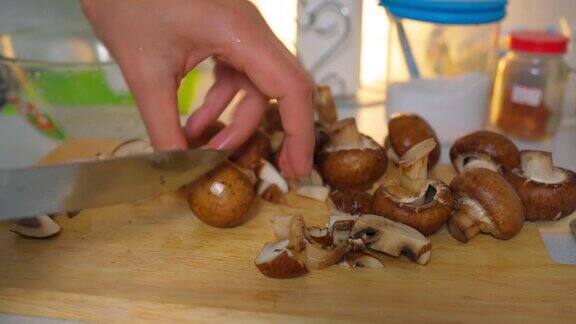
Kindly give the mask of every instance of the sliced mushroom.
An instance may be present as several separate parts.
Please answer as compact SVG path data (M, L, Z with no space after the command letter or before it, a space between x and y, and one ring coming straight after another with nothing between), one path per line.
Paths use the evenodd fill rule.
M60 233L61 229L60 225L49 216L47 215L42 215L34 217L22 219L16 222L10 230L11 231L22 236L30 238L38 238L40 239L52 237L57 235Z
M506 177L518 194L526 209L526 220L533 221L547 221L560 219L570 214L576 210L576 174L572 171L554 166L551 153L539 151L521 151L521 167L513 170Z
M305 222L302 215L275 215L270 220L273 231L277 240L289 239L289 243L288 247L293 251L300 252L305 248L304 242L307 236Z
M261 273L267 277L279 279L286 279L295 278L306 274L308 270L304 262L300 261L292 251L288 248L289 244L289 240L282 240L278 242L272 242L266 243L255 260L254 263Z
M321 269L337 263L351 248L349 244L336 245L330 246L326 246L319 244L315 242L306 241L306 266L310 269Z
M135 139L127 141L122 143L117 147L113 150L112 155L115 157L125 157L133 155L152 153L154 150L150 143L146 140L142 139Z
M330 194L329 204L331 208L335 209L340 210L353 215L370 214L372 209L372 201L373 197L368 193L363 191L357 190L336 190Z
M243 168L255 170L260 166L261 160L267 160L271 153L271 143L269 137L265 134L257 130L250 138L250 139L234 152L230 159L239 166Z
M296 194L300 196L310 198L319 201L323 202L327 199L330 192L330 190L328 187L320 186L301 186L296 190Z
M333 187L340 189L361 189L368 188L382 176L387 166L387 159L382 147L375 142L369 137L360 133L357 128L354 119L337 122L336 127L332 127L329 134L331 140L324 147L320 153L318 159L321 174L324 180Z
M254 187L250 180L237 166L230 162L224 162L187 187L187 194L189 207L200 220L212 226L219 227L234 227L244 222L252 205L255 195Z
M384 264L383 257L375 253L366 251L354 251L347 253L344 257L344 263L347 267L354 268L360 267L363 268L383 268Z
M262 159L261 162L261 166L258 172L258 177L262 182L270 184L276 184L280 190L284 193L288 193L289 188L287 182L278 170L271 163L266 160ZM268 188L265 186L259 189L259 194Z
M326 246L330 246L334 245L334 242L332 237L332 233L326 228L314 227L310 227L307 232L308 234L307 238L309 241L317 243Z
M399 162L399 168L397 184L381 186L374 194L372 208L373 213L407 225L416 229L425 235L433 234L446 223L452 210L454 202L452 195L447 185L441 181L429 179L427 175L427 158L429 153L433 151L435 144L433 139L428 139L411 147Z
M428 239L415 229L401 223L396 222L377 215L361 215L354 224L350 233L351 238L360 239L371 249L382 252L398 258L402 253L413 261L420 264L427 264L430 260L432 244Z
M287 202L286 196L276 184L270 184L266 182L261 182L258 188L258 192L263 191L259 194L262 199L274 204L285 205ZM267 188L262 190L262 187Z
M453 179L450 186L456 198L455 210L447 225L451 235L459 241L465 243L480 232L489 234L499 239L509 239L515 236L522 228L525 216L524 206L514 189L501 175L494 171L482 168L466 170Z
M457 140L451 148L450 153L451 160L457 172L462 172L466 170L477 168L486 168L504 174L519 166L520 162L520 154L515 144L506 137L496 133L488 131L478 131L467 135Z
M432 139L438 144L430 153L427 163L429 169L436 165L440 157L440 148L438 139L435 132L429 124L422 118L416 114L406 113L394 114L388 124L388 135L385 141L385 148L388 159L397 165L400 157L404 155L413 146L427 139Z

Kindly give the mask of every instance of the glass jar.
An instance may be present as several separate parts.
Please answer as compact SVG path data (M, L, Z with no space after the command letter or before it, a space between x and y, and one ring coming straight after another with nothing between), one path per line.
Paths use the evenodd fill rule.
M505 15L506 0L380 0L388 13L390 23L388 41L386 105L388 119L393 113L403 112L417 113L427 120L436 131L441 142L450 143L466 133L480 129L486 125L490 91L496 63L500 22Z
M564 91L568 73L568 68L562 57L567 50L568 39L560 34L535 31L512 32L509 37L508 46L510 50L499 62L494 85L490 119L492 125L509 135L518 138L529 140L540 140L552 136L555 132L559 124L562 107Z

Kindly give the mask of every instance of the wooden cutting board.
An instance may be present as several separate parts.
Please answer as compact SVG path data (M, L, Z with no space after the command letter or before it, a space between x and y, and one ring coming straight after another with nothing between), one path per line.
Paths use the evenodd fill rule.
M324 224L328 213L323 204L290 195L288 208L258 201L249 222L235 229L217 229L205 225L195 218L179 194L170 194L152 200L84 211L72 219L60 215L57 219L64 229L60 236L47 240L24 239L8 231L9 224L0 224L0 312L102 322L151 321L310 321L343 321L414 322L424 320L438 322L526 322L575 323L574 295L576 288L576 268L554 264L549 258L534 224L527 224L518 236L508 241L501 241L482 234L466 245L455 242L444 229L430 238L434 245L430 264L422 267L403 258L387 258L385 269L348 269L338 266L316 271L298 279L276 280L263 277L252 263L263 244L274 239L267 221L271 215L285 213L302 213L309 224ZM68 141L46 157L41 163L52 163L93 156L97 152L108 152L116 143L94 140ZM450 178L449 167L435 171L443 178Z

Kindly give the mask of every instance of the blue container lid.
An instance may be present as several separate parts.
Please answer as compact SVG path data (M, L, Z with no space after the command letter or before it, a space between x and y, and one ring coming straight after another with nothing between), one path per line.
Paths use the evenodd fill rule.
M505 17L507 0L380 0L380 5L384 6L392 15L398 18L404 18L428 22L443 24L484 24L499 21Z

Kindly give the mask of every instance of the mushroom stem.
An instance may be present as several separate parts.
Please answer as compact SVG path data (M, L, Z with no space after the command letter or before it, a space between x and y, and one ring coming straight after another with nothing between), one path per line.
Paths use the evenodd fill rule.
M399 162L399 174L398 178L400 186L407 191L410 196L417 197L421 196L426 189L428 181L427 172L427 160L430 153L436 145L435 141L430 138L415 145L406 152Z
M478 234L481 230L479 225L474 218L469 215L470 208L466 206L462 206L461 208L457 210L453 216L450 219L448 223L448 229L450 233L454 238L463 243L467 243L471 238Z
M348 120L343 120L338 123L333 125L333 129L329 131L330 141L334 146L350 146L359 145L362 141L362 134L358 131L357 126L355 120L351 119L346 119Z
M544 183L557 183L563 181L562 174L557 172L554 166L551 152L537 151L527 150L521 152L521 168L528 179Z

